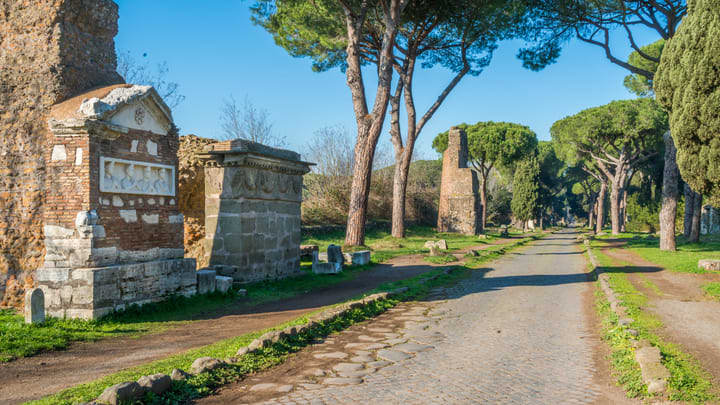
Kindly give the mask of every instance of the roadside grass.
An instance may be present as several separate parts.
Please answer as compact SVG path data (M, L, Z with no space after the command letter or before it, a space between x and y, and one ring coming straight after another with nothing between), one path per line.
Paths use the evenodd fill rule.
M598 286L595 291L596 299L596 309L602 321L602 338L606 341L610 348L610 358L613 369L613 374L618 384L622 386L628 398L643 398L648 396L647 387L642 381L641 369L635 359L631 336L626 329L618 326L618 316L611 310L610 305L602 291Z
M720 240L715 236L702 236L700 243L687 243L683 236L677 236L677 251L673 252L659 250L659 238L643 233L624 233L620 235L603 235L595 238L602 241L609 239L620 240L626 242L626 248L636 253L644 259L675 272L700 274L709 273L720 273L716 271L709 271L698 268L698 260L703 259L720 259Z
M378 302L353 310L347 315L330 322L323 322L309 334L285 339L270 347L240 357L237 363L229 364L224 368L192 377L185 381L173 382L172 390L160 397L156 397L148 394L143 402L149 404L183 403L193 399L208 395L221 385L241 380L248 374L266 369L282 362L290 356L316 339L324 337L379 314L401 301L417 299L425 295L431 289L439 286L452 284L467 274L467 270L459 266L454 268L452 272L446 275L442 269L435 269L410 279L384 284L373 291L363 295L390 290L401 287L408 287L407 291L397 298ZM33 404L72 404L91 400L100 395L106 387L122 382L137 380L140 376L158 373L170 374L173 368L188 370L195 358L206 356L223 359L233 357L239 348L246 346L254 339L271 330L280 330L288 326L304 324L318 310L281 325L261 331L223 340L207 346L190 350L158 361L124 370L88 383L69 388L55 394L29 403Z
M457 258L451 254L442 254L444 255L434 256L425 256L424 259L427 262L435 264L445 264L457 261Z
M650 344L659 348L661 353L661 360L671 375L668 381L668 399L675 401L686 401L696 403L720 400L717 389L711 385L711 377L692 356L682 351L679 346L665 340L655 333L664 325L659 319L643 309L647 307L648 298L634 287L626 274L633 268L625 263L612 259L595 248L594 252L598 260L599 270L608 274L608 279L611 287L618 296L628 315L633 321L630 326L638 332L638 339L646 339ZM628 394L640 394L635 383L629 385ZM597 242L593 241L591 246L597 247ZM619 354L621 359L628 356ZM629 373L620 372L621 376ZM620 370L624 367L620 364ZM621 336L617 338L626 339ZM617 334L622 332L613 332Z
M712 282L710 283L704 284L702 288L705 292L707 294L716 299L720 300L720 282Z
M380 263L401 255L420 254L430 252L424 247L425 241L444 239L448 242L449 252L483 244L488 244L501 237L498 232L487 232L484 239L475 236L450 233L436 233L432 227L424 226L414 226L406 229L406 238L394 238L388 231L379 229L369 230L366 234L366 247L371 250L374 262ZM321 236L316 235L303 238L302 243L307 244L318 245L321 251L326 250L329 244L344 245L344 231L337 231L329 232ZM513 232L508 236L517 238L525 235L521 233Z
M346 266L342 273L335 275L319 275L312 273L309 265L303 265L302 268L305 273L299 276L280 280L264 281L246 285L247 297L240 297L234 289L226 294L214 293L189 297L173 296L161 302L137 306L131 306L124 310L112 313L98 320L61 319L48 317L44 324L25 324L23 317L12 310L0 310L0 363L11 361L16 358L31 356L44 351L60 350L68 347L70 343L78 341L96 341L104 338L162 332L170 328L188 323L202 314L232 305L249 307L294 296L330 286L355 277L372 266Z

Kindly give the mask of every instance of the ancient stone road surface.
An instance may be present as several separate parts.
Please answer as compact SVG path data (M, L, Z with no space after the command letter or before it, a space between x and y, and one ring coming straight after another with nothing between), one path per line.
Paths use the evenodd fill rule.
M573 244L574 234L562 233L549 236L525 249L508 255L446 291L436 291L435 296L424 302L402 305L371 321L353 327L303 351L275 370L254 376L201 401L205 403L361 403L383 404L474 403L572 404L624 402L623 395L608 388L607 377L599 377L597 355L598 339L587 310L587 294L593 285L587 280L584 258Z

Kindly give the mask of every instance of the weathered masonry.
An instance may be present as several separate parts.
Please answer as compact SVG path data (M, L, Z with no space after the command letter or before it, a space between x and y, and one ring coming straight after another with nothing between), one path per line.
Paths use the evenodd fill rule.
M1 305L21 307L25 290L34 287L34 271L43 264L44 254L43 216L47 171L45 166L50 134L47 127L48 112L51 106L96 86L122 83L122 79L116 72L116 58L113 39L117 32L118 7L112 0L3 0L0 4L0 129L0 293Z
M36 272L36 281L45 293L48 315L93 319L132 304L142 304L163 299L171 294L190 295L196 292L195 259L183 259L183 218L177 206L177 160L178 136L169 110L155 90L148 86L114 85L93 90L52 106L48 123L51 133L47 156L47 182L44 214L45 254L44 266Z
M443 155L443 162L437 227L439 232L454 232L466 234L477 234L482 231L481 218L481 205L478 190L479 185L477 174L467 167L468 146L466 133L461 128L453 127L449 130L448 141L448 146Z
M241 283L272 278L280 278L300 273L301 208L303 175L309 172L311 164L301 161L299 153L269 147L256 143L243 140L234 140L216 144L202 157L205 161L205 195L206 257L204 262L212 266L220 265L233 267L233 274L224 274Z

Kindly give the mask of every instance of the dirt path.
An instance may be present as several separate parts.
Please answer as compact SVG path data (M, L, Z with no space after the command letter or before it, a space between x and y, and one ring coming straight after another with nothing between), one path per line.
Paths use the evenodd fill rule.
M72 344L67 350L50 352L0 365L0 404L19 403L49 395L69 387L88 382L124 369L143 364L225 339L260 330L289 321L324 306L340 302L377 287L382 283L410 278L437 266L424 261L422 254L398 257L358 274L356 278L325 288L284 300L249 307L239 304L201 315L198 320L163 332L133 337L122 337L92 342ZM483 249L479 246L472 249Z
M664 326L659 332L661 336L672 342L681 346L683 350L693 355L707 371L711 373L715 384L720 383L720 302L706 296L700 286L712 281L720 281L720 274L693 274L672 272L642 258L633 252L626 249L603 249L603 253L614 259L628 263L630 267L628 276L633 285L648 297L649 303L647 310L659 317Z

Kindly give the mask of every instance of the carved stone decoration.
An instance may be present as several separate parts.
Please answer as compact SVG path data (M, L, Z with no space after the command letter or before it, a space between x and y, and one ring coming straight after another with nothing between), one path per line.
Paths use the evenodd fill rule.
M175 196L175 167L167 165L105 157L100 157L100 192L147 195Z
M142 106L138 106L135 110L135 114L134 118L137 125L143 125L145 118L146 113L144 108Z

